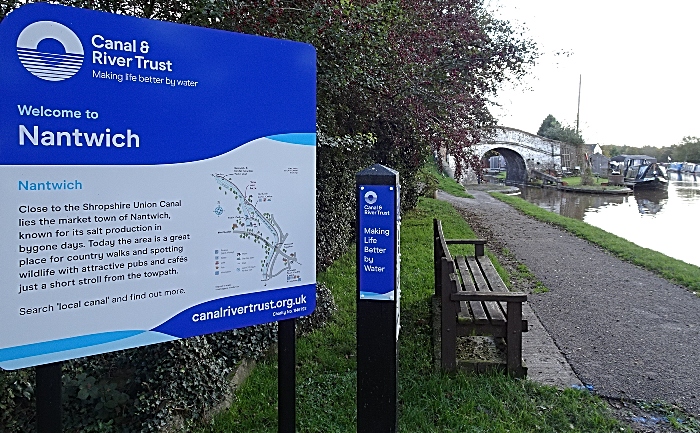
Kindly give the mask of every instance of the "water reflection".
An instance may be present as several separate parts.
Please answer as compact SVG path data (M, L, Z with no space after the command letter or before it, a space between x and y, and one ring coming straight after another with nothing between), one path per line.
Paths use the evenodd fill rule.
M550 188L525 187L521 189L522 193L522 198L550 211L569 217L583 220L586 211L609 205L621 204L625 201L627 197L623 195L618 196L610 195L589 194L569 193Z
M647 190L635 190L633 195L638 207L640 214L656 214L661 211L668 198L668 190L664 189L663 190L649 189Z
M675 185L678 196L684 200L698 200L700 195L700 188L697 187L700 183L700 177L693 174L688 174L674 173L674 175L671 179Z
M632 194L621 196L591 194L569 193L547 188L528 187L521 189L523 198L543 208L565 216L581 220L647 248L653 249L669 256L700 266L700 254L696 254L695 247L700 241L700 232L695 222L700 214L700 175L671 173L668 190L637 190ZM674 243L673 239L684 241Z

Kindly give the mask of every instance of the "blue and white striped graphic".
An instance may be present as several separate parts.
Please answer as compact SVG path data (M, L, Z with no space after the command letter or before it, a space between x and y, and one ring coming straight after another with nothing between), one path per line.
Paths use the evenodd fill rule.
M63 24L51 21L38 21L27 26L20 34L17 41L17 52L22 65L35 76L44 80L57 82L71 77L78 72L82 64L84 56L83 46L75 33ZM65 53L63 54L44 52L38 50L38 44L46 39L53 39L57 41L63 46Z

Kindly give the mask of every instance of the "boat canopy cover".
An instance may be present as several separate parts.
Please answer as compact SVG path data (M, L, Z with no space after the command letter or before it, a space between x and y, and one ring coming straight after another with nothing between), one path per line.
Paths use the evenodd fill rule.
M635 177L635 181L649 180L658 177L667 178L665 171L661 165L654 163L649 165L641 166Z

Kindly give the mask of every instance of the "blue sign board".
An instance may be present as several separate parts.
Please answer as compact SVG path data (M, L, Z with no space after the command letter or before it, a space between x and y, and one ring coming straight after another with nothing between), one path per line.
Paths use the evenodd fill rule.
M0 246L0 274L4 276L0 304L0 368L13 369L307 315L315 308L315 197L316 57L312 45L40 3L20 7L0 22Z
M358 240L360 244L359 249L359 285L360 299L375 300L395 300L396 281L397 239L396 227L397 195L396 187L387 185L359 185L359 226Z

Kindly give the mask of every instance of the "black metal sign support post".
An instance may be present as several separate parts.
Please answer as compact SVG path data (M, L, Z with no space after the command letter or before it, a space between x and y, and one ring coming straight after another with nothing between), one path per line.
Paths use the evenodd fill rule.
M295 384L296 386L295 369L296 359L295 319L282 320L278 322L278 433L295 433L296 417L295 404L296 394Z
M61 418L62 414L61 406L62 394L62 361L50 364L35 366L36 380L36 421L37 433L62 433L62 422Z
M381 165L377 164L356 174L357 214L357 414L357 433L395 433L397 428L398 394L397 388L398 376L398 350L400 285L399 280L399 237L400 220L399 205L400 189L398 172Z

